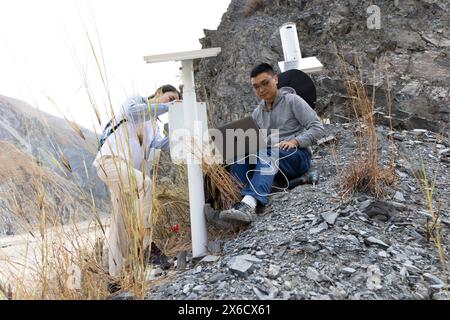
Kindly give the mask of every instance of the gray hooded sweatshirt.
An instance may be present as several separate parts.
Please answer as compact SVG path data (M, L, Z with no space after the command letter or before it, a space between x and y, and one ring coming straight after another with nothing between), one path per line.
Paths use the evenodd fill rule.
M268 130L268 137L267 144L270 145L283 141L287 141L295 139L299 142L299 148L306 148L312 156L311 145L315 144L318 140L322 138L325 132L322 124L316 112L309 106L307 102L297 95L294 89L289 87L284 87L279 89L271 110L267 109L265 101L262 101L253 112L252 116L259 128ZM275 129L280 131L278 141L270 131Z

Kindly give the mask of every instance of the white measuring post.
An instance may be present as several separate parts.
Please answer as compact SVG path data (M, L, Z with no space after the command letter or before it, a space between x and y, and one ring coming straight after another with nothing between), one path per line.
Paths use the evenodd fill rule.
M147 63L151 63L173 61L181 61L182 65L183 97L183 108L184 122L190 134L187 141L195 141L202 142L201 132L194 130L195 123L201 122L200 113L197 109L197 103L195 91L195 85L193 69L193 59L204 58L217 56L220 52L222 48L212 48L200 50L180 52L149 56L143 57ZM205 217L203 211L205 203L203 176L201 164L201 159L196 159L192 155L186 154L186 159L188 171L189 196L191 225L192 253L194 258L201 257L208 253L207 245L208 243Z
M279 62L279 65L281 72L287 71L292 69L296 69L304 71L305 73L309 73L320 72L323 68L323 66L317 58L315 57L302 58L300 46L298 38L297 31L295 23L289 22L284 24L280 28L280 33L285 61Z

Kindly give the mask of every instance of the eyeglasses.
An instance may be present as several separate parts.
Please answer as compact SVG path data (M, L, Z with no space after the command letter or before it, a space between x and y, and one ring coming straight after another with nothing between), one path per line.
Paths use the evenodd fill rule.
M262 88L266 88L270 83L270 81L274 78L272 77L269 78L262 81L258 84L254 84L253 87L254 90L257 91Z

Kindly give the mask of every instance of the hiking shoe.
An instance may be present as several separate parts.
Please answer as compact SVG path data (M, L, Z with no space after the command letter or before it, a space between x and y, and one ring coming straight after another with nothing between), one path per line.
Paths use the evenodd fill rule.
M158 248L154 242L152 242L151 247L150 256L147 247L144 257L148 264L152 264L152 265L160 267L162 270L166 270L170 268L172 266L171 265L167 256Z
M222 220L220 217L220 211L214 210L211 206L210 204L205 204L204 208L204 212L205 216L207 222L220 229L229 229L233 227L233 226L230 222Z
M225 210L220 213L220 219L226 221L233 223L245 224L249 224L256 219L256 210L245 203L239 201L232 209Z
M112 281L108 283L107 288L108 292L111 294L117 293L117 292L121 290L121 287L119 282L117 281Z

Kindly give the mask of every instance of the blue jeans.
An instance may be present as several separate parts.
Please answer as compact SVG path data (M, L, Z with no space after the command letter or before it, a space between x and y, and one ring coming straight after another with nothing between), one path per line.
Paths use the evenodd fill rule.
M306 149L293 149L285 151L278 149L261 150L258 154L259 158L255 158L253 167L250 163L251 160L247 158L245 161L240 161L231 165L231 171L232 175L245 185L241 191L242 196L249 195L257 199L261 204L266 205L268 202L268 197L271 192L274 179L277 172L277 166L287 178L289 180L299 177L309 170L311 163L311 157Z

